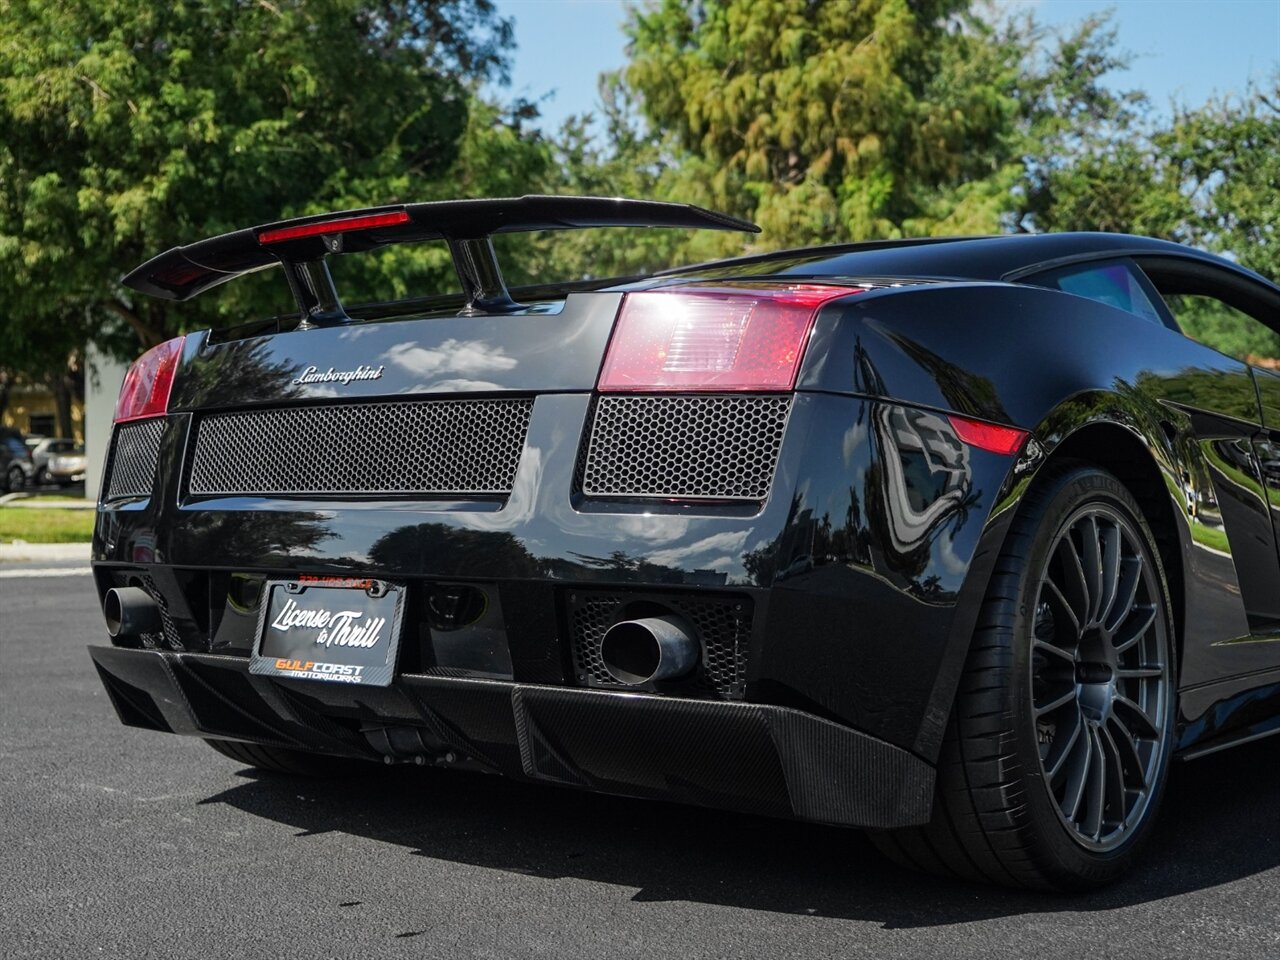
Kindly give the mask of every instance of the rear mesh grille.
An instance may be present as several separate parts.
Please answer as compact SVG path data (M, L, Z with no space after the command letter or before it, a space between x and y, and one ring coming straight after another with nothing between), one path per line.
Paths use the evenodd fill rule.
M721 699L741 699L744 693L752 617L751 601L744 597L712 597L665 594L659 597L619 592L578 591L570 595L568 607L575 676L580 684L592 687L625 688L608 674L600 655L601 641L606 630L615 623L637 616L647 616L659 612L654 605L678 614L692 626L703 649L703 657L696 672L689 680L675 681L663 692L677 693L682 686L687 694L706 696L708 692Z
M788 395L714 395L710 396L602 396L597 402L581 473L582 493L595 497L667 497L671 498L762 501L768 497L792 400Z
M517 399L424 401L327 405L206 415L198 423L187 490L194 496L243 495L505 495L511 492L528 428L533 400Z
M130 497L150 497L153 488L159 447L165 424L163 417L126 424L118 427L113 441L110 459L110 473L105 499L109 500Z

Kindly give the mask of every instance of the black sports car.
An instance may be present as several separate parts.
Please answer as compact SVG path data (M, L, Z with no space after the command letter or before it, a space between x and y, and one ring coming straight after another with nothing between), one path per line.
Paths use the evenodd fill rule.
M337 772L362 759L452 766L569 786L867 828L890 856L927 870L1033 888L1079 889L1118 877L1150 830L1172 757L1195 757L1280 730L1280 377L1185 337L1175 313L1191 303L1280 329L1280 287L1225 260L1167 242L1120 235L1077 234L863 243L746 257L635 278L507 291L492 250L492 233L629 225L754 230L752 225L690 206L595 198L531 197L391 206L268 224L169 250L124 279L139 292L182 301L249 271L280 265L297 299L298 313L171 340L138 359L123 384L97 519L93 566L112 642L90 652L123 723L200 737L235 760L280 772ZM463 295L344 308L325 257L421 240L448 241Z

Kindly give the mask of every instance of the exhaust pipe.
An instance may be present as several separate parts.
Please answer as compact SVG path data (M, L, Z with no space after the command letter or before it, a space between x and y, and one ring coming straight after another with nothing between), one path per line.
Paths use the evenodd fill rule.
M105 594L103 610L109 635L113 638L135 636L140 634L159 631L162 627L159 607L151 596L143 589L136 587L121 587L108 590Z
M686 622L674 614L620 622L608 628L602 639L600 653L607 672L617 682L632 686L682 676L694 669L700 658L700 646Z

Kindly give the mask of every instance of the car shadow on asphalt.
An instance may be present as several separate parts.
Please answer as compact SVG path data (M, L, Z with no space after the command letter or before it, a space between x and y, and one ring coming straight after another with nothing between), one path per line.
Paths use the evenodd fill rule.
M881 858L860 832L664 803L603 796L568 789L520 783L486 775L397 767L352 781L303 781L242 771L245 782L205 800L203 804L222 804L296 828L301 836L335 831L401 846L410 854L543 878L571 877L636 889L635 901L686 901L785 913L876 922L888 928L926 927L1029 913L1108 910L1174 896L1246 878L1280 865L1280 838L1272 828L1280 800L1280 766L1274 762L1280 743L1264 741L1174 768L1159 825L1134 875L1109 889L1082 896L1028 894L936 879L902 869Z

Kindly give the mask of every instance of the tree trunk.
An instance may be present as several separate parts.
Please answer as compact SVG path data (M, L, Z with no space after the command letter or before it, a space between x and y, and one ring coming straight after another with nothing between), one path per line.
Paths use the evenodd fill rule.
M65 373L54 380L53 387L55 398L58 428L58 435L62 437L73 438L74 425L72 419L72 397L71 378Z

